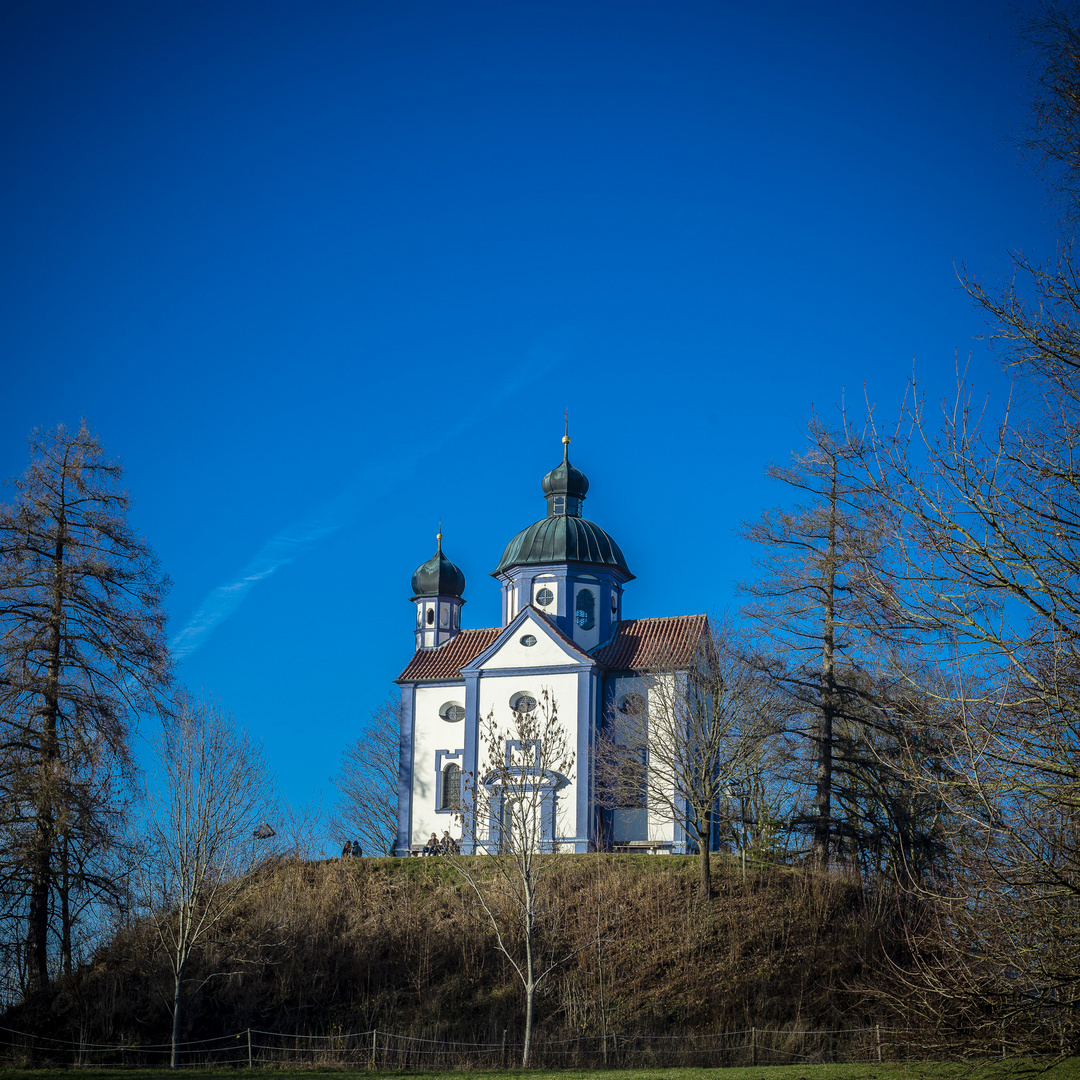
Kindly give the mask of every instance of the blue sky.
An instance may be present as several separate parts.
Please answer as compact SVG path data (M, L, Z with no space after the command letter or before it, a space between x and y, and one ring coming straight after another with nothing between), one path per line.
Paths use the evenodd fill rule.
M738 604L734 583L755 573L739 525L787 497L764 480L764 467L800 448L807 415L868 396L891 414L914 367L931 400L948 393L959 357L989 392L1004 390L979 335L986 324L956 282L959 262L994 281L1006 276L1013 248L1043 259L1053 250L1054 218L1043 184L1014 145L1026 125L1030 63L1011 3L929 3L517 2L161 0L157 3L9 1L0 8L0 352L4 385L0 476L23 471L30 428L87 420L125 465L134 518L174 582L168 605L184 682L211 693L263 742L283 793L296 804L331 803L338 758L412 654L411 572L432 554L440 518L446 552L467 574L465 626L498 624L498 586L489 576L509 538L544 513L539 477L559 460L564 409L570 408L573 459L593 483L584 513L616 537L638 579L626 591L627 616L719 611Z

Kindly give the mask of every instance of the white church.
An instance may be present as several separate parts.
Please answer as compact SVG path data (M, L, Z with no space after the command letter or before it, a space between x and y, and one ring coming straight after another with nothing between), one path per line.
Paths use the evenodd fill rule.
M549 836L543 838L565 852L583 852L597 848L637 848L681 854L696 848L672 809L644 804L612 809L599 797L596 755L599 734L621 711L647 709L659 667L677 678L691 670L708 633L705 615L623 619L624 587L635 578L615 540L581 513L590 482L569 460L569 436L563 436L563 460L541 479L547 515L512 537L492 575L501 583L503 623L495 628L461 628L465 575L443 554L440 534L436 553L412 575L416 652L397 680L401 690L397 854L419 851L431 833L455 835L462 799L468 797L464 776L481 780L478 739L482 720L490 714L509 718L514 708L530 710L547 694L557 703L559 722L568 735L576 757L572 776L557 778Z

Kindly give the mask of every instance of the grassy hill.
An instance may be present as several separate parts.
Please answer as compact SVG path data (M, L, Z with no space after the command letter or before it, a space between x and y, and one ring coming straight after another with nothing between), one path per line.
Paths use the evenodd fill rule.
M549 874L540 947L545 957L566 959L543 985L537 1004L540 1039L600 1034L663 1035L757 1028L796 1032L897 1022L873 992L887 969L884 951L897 948L893 906L843 878L778 867L750 870L744 886L737 865L719 859L711 904L699 901L697 859L660 856L563 856ZM522 991L473 895L446 860L411 858L279 863L265 867L250 880L241 908L194 966L191 985L206 980L185 1009L185 1038L203 1038L251 1028L319 1034L376 1028L401 1034L460 1040L519 1040ZM166 1041L172 985L166 960L145 925L135 924L119 934L86 968L8 1024L105 1040Z

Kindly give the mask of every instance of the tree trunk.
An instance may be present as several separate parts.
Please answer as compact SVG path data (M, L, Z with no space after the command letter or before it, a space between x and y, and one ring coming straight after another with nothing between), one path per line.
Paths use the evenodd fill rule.
M831 803L833 728L836 711L835 661L835 597L837 554L837 464L833 458L829 505L827 546L822 575L823 605L822 697L817 732L817 757L813 854L816 862L822 868L828 867L831 826Z
M535 994L536 988L532 975L532 966L530 961L529 968L529 975L526 985L526 1018L522 1062L522 1068L527 1068L530 1062Z
M48 981L48 911L51 841L51 803L39 797L31 857L30 896L28 915L26 960L27 964L27 987L31 994L44 988Z
M700 864L701 877L700 881L701 897L704 902L709 902L711 898L711 857L709 847L709 837L708 833L701 839Z
M33 849L31 854L30 893L27 933L27 981L30 992L42 989L48 982L48 923L54 823L54 791L59 765L58 722L64 604L64 578L63 574L65 535L63 515L58 520L58 533L52 561L52 595L46 680L43 689L42 731L40 753L39 787L37 792Z
M525 986L526 998L526 1018L523 1049L522 1068L529 1067L533 1026L533 1019L536 985L533 935L535 923L535 914L534 899L531 888L531 882L526 876L525 885L525 912L526 924L525 928L526 972Z
M69 841L66 833L60 842L58 854L60 860L58 889L60 905L61 945L61 967L64 974L69 976L72 972L72 919L70 897L70 860Z
M174 1069L178 1068L178 1048L182 1011L182 985L183 971L182 967L177 967L174 978L174 989L171 1045L170 1068Z

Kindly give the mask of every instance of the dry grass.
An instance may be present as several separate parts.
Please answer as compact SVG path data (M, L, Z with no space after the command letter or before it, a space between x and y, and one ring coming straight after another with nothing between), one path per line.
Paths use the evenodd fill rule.
M897 1065L833 1064L723 1069L720 1074L724 1080L1031 1080L1043 1072L1045 1065L1026 1060L975 1066L933 1062ZM525 1074L533 1080L716 1080L718 1073L715 1069L684 1067L680 1068L559 1070L450 1070L434 1072L363 1071L362 1075L378 1080L520 1080ZM96 1080L165 1080L177 1075L175 1071L164 1069L93 1070ZM0 1076L6 1080L68 1080L71 1070L51 1069L0 1069ZM272 1075L281 1080L341 1080L344 1070L314 1069L275 1069ZM1080 1059L1072 1058L1052 1067L1047 1080L1080 1080ZM221 1080L221 1070L185 1069L181 1074L189 1080ZM265 1080L267 1070L231 1069L228 1074L231 1080Z
M825 1041L805 1038L808 1030L864 1027L897 1022L868 990L883 971L882 949L894 945L888 905L869 905L855 881L781 868L754 869L743 883L735 863L717 860L712 904L703 906L697 898L698 868L694 857L569 856L551 873L541 945L547 955L573 957L542 986L538 1006L541 1039L626 1035L673 1035L766 1028L799 1041L800 1053L830 1053ZM254 878L229 933L264 942L242 962L212 977L187 1008L185 1038L207 1038L252 1028L270 1031L324 1034L378 1030L431 1039L514 1043L520 1040L521 988L497 952L471 893L444 859L365 859L316 863L290 862L266 868ZM167 968L143 927L134 926L48 1002L6 1023L91 1040L163 1041L168 1031ZM212 952L201 961L205 976L224 964Z

